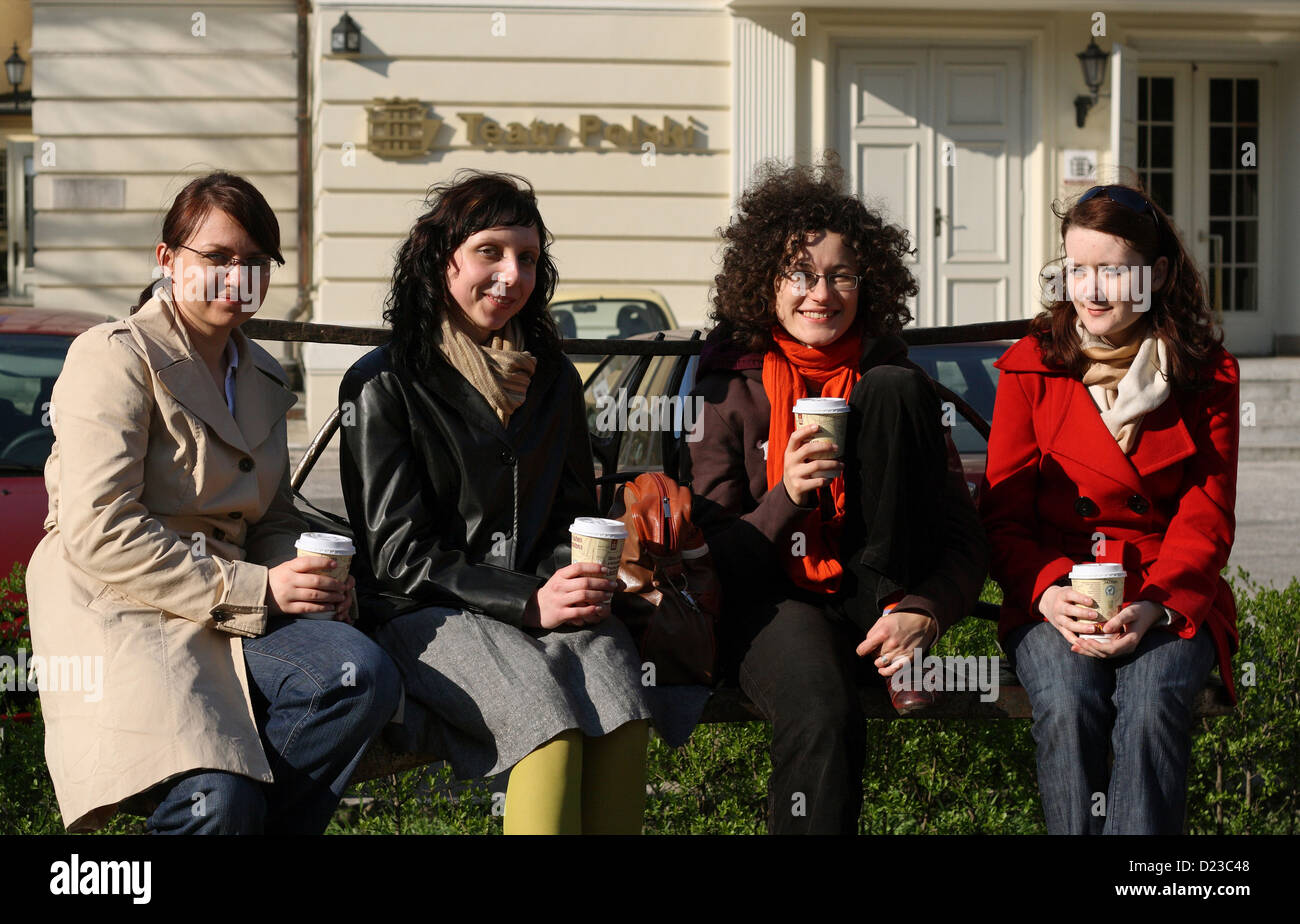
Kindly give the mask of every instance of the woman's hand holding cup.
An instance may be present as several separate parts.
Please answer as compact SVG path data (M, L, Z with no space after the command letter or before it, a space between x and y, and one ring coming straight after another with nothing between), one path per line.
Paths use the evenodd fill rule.
M1164 616L1164 607L1146 600L1127 605L1098 630L1118 635L1113 640L1100 644L1096 640L1084 638L1073 650L1079 653L1099 658L1118 657L1132 653L1148 630Z
M604 565L598 562L577 562L557 570L530 599L525 609L524 622L526 626L554 629L566 625L582 626L601 622L611 614L611 594L619 589L619 582L608 579Z
M339 612L342 604L347 603L350 609L352 578L348 578L346 583L333 578L327 573L336 567L336 560L320 555L301 555L268 570L266 601L273 615L304 616L311 618L334 618Z
M1040 598L1039 611L1062 635L1073 649L1078 645L1080 635L1087 636L1100 631L1100 624L1096 621L1098 614L1096 601L1072 587L1056 585L1048 588Z
M812 438L821 430L816 423L797 428L792 434L785 450L783 465L783 482L786 492L795 504L809 507L818 490L843 474L844 465L840 459L815 459L810 457L827 451L826 441ZM840 447L832 444L831 451L840 453Z
M296 543L297 558L273 569L268 577L268 599L274 612L317 619L326 619L353 623L352 609L355 580L349 573L351 562L356 548L348 536L329 533L307 532L300 535ZM291 565L295 565L277 579L281 593L277 593L271 575ZM333 606L316 605L333 601Z

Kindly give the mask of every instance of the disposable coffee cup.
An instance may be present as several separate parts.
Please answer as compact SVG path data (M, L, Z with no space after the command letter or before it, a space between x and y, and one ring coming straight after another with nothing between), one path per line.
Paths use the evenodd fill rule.
M1096 603L1099 616L1096 622L1101 625L1113 618L1119 610L1123 599L1126 572L1120 563L1085 563L1075 565L1068 576L1075 590L1088 596ZM1117 634L1096 634L1087 636L1103 642L1115 638Z
M616 579L625 542L628 536L627 528L620 520L592 517L578 517L571 525L572 563L595 562L603 565L606 575L611 580Z
M842 398L830 397L800 398L793 408L797 428L815 424L819 427L819 431L810 438L814 440L826 440L839 447L839 451L824 450L811 454L810 459L836 459L841 457L847 432L847 426L850 409L848 403Z
M323 569L318 572L341 582L345 582L349 572L351 561L355 553L355 548L351 539L343 535L315 532L301 533L296 543L296 551L299 556L322 556L334 559L337 565L332 569ZM334 619L334 613L302 614L308 618L325 619Z

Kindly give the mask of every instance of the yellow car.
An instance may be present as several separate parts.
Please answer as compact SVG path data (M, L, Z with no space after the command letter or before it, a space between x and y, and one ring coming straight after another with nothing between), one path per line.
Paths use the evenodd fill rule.
M562 339L627 339L636 335L675 328L678 324L664 297L654 289L625 287L560 287L549 305ZM584 383L603 358L604 354L571 354L570 358L575 364Z

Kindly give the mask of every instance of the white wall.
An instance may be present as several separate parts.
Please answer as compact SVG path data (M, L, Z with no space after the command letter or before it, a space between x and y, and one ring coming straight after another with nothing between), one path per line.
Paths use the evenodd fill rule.
M36 134L36 306L124 314L151 276L162 220L176 193L192 178L219 168L244 175L264 193L279 219L286 266L276 273L262 317L284 317L296 299L297 249L295 96L296 17L294 0L204 0L203 4L131 2L127 0L33 0L33 130Z
M543 215L554 237L561 286L604 284L652 287L665 296L681 324L703 324L717 247L714 230L728 221L731 121L730 16L716 3L585 4L556 11L504 7L504 20L493 20L498 7L421 3L361 5L325 0L314 15L315 67L313 117L315 224L315 321L378 326L396 251L421 209L426 189L462 167L513 172L534 183ZM694 153L658 152L653 166L644 166L640 151L585 148L576 141L556 139L561 150L485 150L471 146L460 112L482 112L499 122L542 120L575 128L584 112L626 126L634 115L654 123L694 119L704 127ZM419 98L445 123L429 153L409 160L384 159L368 151L366 105L376 97ZM307 351L309 426L322 421L336 400L338 379L357 351L315 348ZM363 31L362 53L356 60L329 54L329 33L346 7Z

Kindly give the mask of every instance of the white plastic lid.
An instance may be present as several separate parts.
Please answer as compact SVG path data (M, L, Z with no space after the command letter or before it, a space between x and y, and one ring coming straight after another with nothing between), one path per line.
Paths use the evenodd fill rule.
M309 532L301 534L296 542L296 548L302 551L328 556L339 555L351 556L355 554L355 548L352 540L343 535L317 532Z
M792 412L799 414L833 414L848 413L850 409L846 400L838 397L808 397L797 400Z
M1126 576L1126 571L1120 563L1082 563L1074 566L1069 575L1069 579L1100 579L1121 578Z
M570 528L571 532L591 538L620 540L628 538L628 532L624 523L620 520L594 517L578 517L573 522Z

